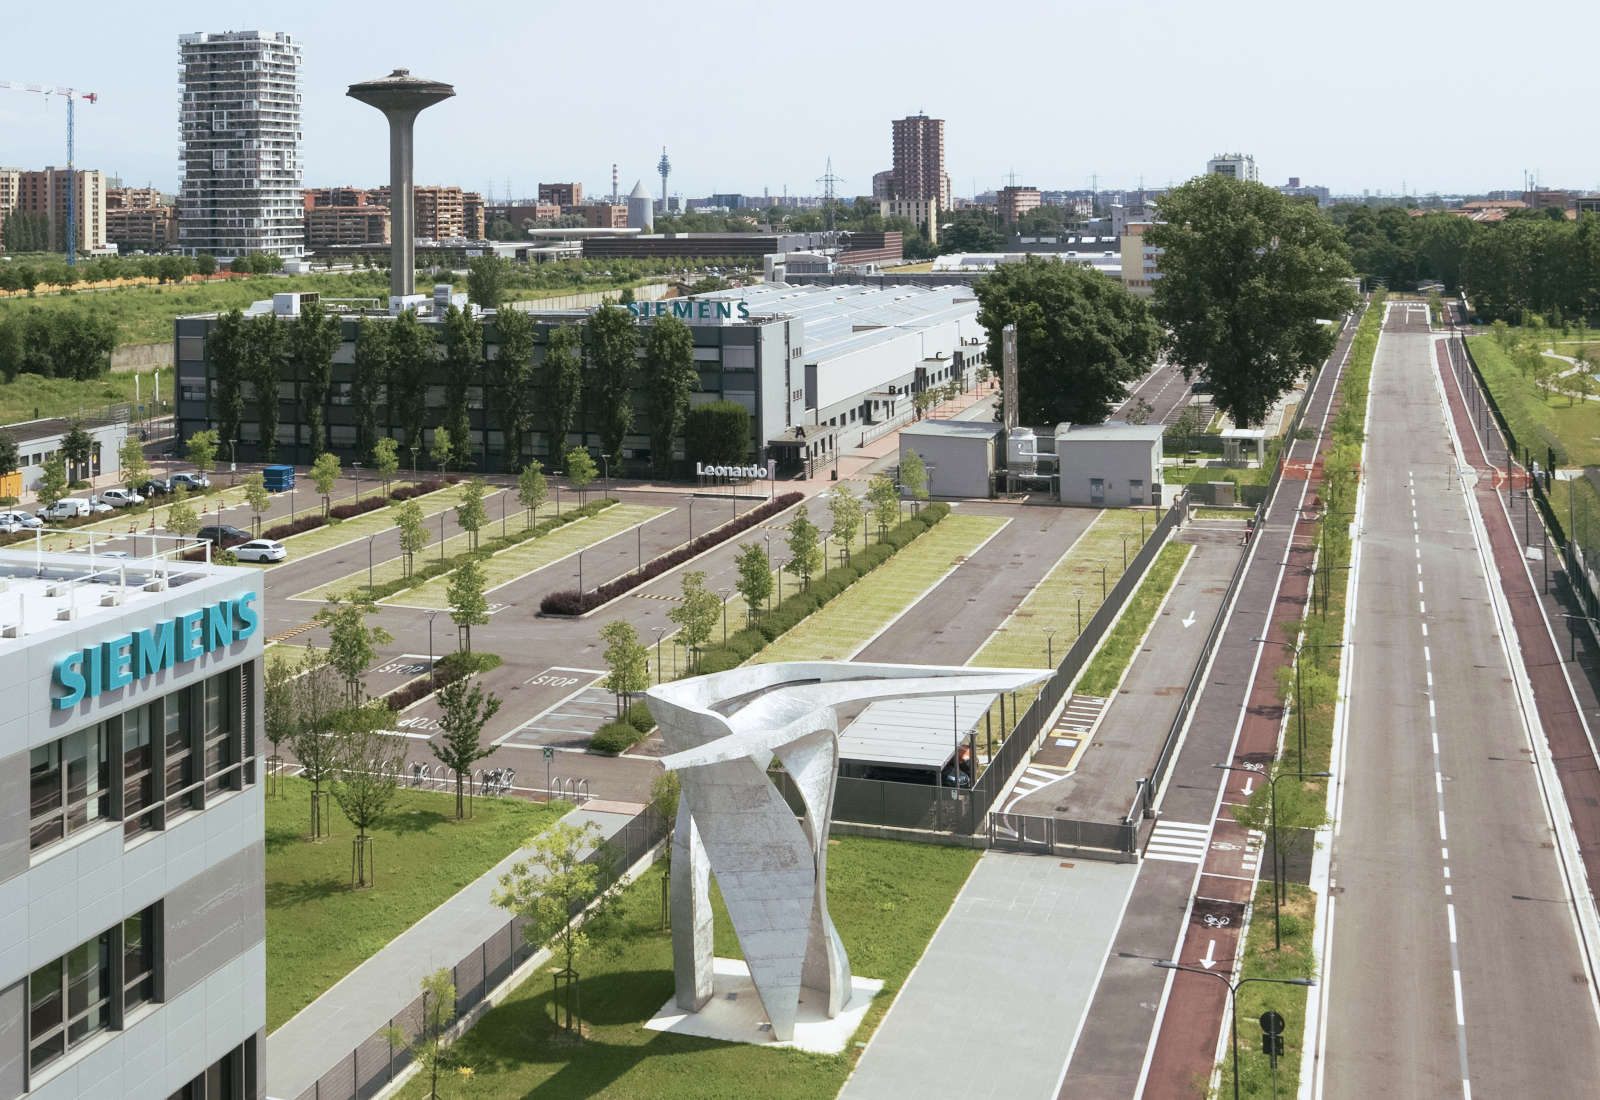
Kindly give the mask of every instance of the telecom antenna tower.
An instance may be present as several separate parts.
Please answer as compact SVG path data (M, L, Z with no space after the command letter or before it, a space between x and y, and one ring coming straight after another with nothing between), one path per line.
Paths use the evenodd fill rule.
M667 148L663 146L661 156L657 166L657 170L661 178L662 183L661 198L663 213L666 209L668 194L668 179L671 169L671 164L667 154Z

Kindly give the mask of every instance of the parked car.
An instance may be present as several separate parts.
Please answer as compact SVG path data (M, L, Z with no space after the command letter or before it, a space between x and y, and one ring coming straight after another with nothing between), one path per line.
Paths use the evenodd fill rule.
M17 510L7 512L0 512L0 528L7 532L19 530L39 528L43 526L42 519Z
M249 533L230 525L209 525L200 527L197 533L197 537L202 540L211 542L219 548L230 548L236 545L251 540Z
M37 511L37 517L44 521L56 521L87 516L93 512L93 506L87 498L64 498Z
M138 492L146 498L170 494L172 488L170 482L163 478L150 478L138 487Z
M175 488L180 485L192 492L202 491L210 487L211 483L209 478L203 474L197 473L177 473L170 478L170 484Z
M280 542L264 539L255 539L232 548L232 552L240 561L269 562L283 561L287 555L286 549Z
M143 503L145 498L142 494L125 488L110 488L100 494L99 499L115 508L124 508Z

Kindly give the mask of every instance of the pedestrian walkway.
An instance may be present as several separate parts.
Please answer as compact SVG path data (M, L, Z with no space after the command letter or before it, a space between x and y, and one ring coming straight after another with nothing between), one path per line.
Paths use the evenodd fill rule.
M898 1096L1043 1097L1055 1090L1137 872L1135 866L1089 861L1066 863L1046 857L989 851L980 860L841 1091L840 1100L875 1100ZM975 1044L982 1056L955 1052Z
M454 966L465 954L505 927L510 915L491 900L499 879L517 860L526 858L526 850L516 851L417 922L271 1034L267 1046L267 1096L284 1100L296 1099L417 997L422 978L438 969ZM616 836L643 807L631 804L592 802L565 815L560 821L580 828L592 821L607 840Z

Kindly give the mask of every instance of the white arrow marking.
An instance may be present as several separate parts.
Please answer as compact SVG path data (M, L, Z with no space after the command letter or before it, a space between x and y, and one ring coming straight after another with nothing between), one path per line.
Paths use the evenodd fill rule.
M1209 941L1206 955L1199 961L1202 968L1208 970L1215 966L1216 962L1215 953L1215 939Z
M1187 617L1180 621L1186 630L1194 624L1196 617L1195 613L1192 609Z
M1246 779L1242 794L1247 798L1251 796L1253 788L1253 776L1251 776Z

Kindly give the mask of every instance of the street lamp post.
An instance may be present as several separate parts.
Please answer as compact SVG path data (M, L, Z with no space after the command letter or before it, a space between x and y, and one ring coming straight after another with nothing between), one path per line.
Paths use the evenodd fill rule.
M577 557L577 569L578 589L580 600L580 609L584 591L582 566L583 550L579 549Z
M694 497L692 492L688 499L688 541L692 544L694 538L693 527L693 513Z
M1301 779L1314 778L1331 778L1333 773L1326 771L1309 773L1299 772L1280 772L1270 778L1250 768L1223 764L1213 764L1214 769L1245 772L1264 779L1269 787L1269 828L1273 852L1274 924L1275 950L1281 951L1280 910L1280 886L1286 888L1286 883L1280 883L1279 867L1280 861L1280 851L1276 829L1276 808L1275 785L1279 779L1289 776Z
M725 587L719 590L722 600L722 625L723 643L726 644L727 640L727 605L730 594L730 589Z
M767 534L763 536L766 548L766 556L769 568L773 568L773 563L771 551L771 535ZM770 612L772 605L771 587L769 585L768 602L768 611ZM781 572L778 577L781 583Z
M1131 537L1131 533L1125 533L1120 536L1122 541L1122 569L1125 574L1127 568L1127 557L1126 546L1127 540Z
M1053 635L1057 629L1056 627L1045 627L1042 628L1047 640L1047 667L1051 668L1055 667L1053 659Z
M1303 767L1305 750L1305 733L1300 654L1304 649L1343 648L1346 643L1296 643L1258 637L1250 639L1254 642L1280 645L1290 650L1294 655L1296 685L1295 690L1295 708L1297 712L1297 745L1298 753L1297 764Z
M373 545L378 532L367 536L369 552L369 580L368 587L369 597L372 592L374 587L373 578Z
M1313 987L1317 984L1314 978L1290 978L1244 977L1235 982L1220 972L1182 965L1172 960L1161 960L1154 963L1157 968L1181 971L1213 977L1221 981L1228 988L1232 1035L1233 1092L1235 1100L1239 1098L1237 1007L1236 1002L1237 992L1242 986L1251 982L1292 985L1303 987Z
M355 493L355 501L359 504L360 500L359 475L361 464L358 460L352 463L354 473Z
M509 495L508 491L502 490L501 494L502 506L502 537L505 537L507 532L507 522L506 518L507 514L507 499Z
M429 642L429 670L430 686L435 683L433 648L433 630L434 620L439 613L438 609L426 612L429 626L428 634Z
M445 513L442 509L439 514L440 524L440 537L439 541L440 557L441 565L445 560L445 554L444 550L445 544Z
M662 681L662 665L661 642L663 635L669 629L666 627L657 627L652 629L654 629L656 636L657 664L658 668L658 686Z
M609 498L610 490L609 481L608 458L603 452L599 456L602 463L603 480L605 487L605 493Z

